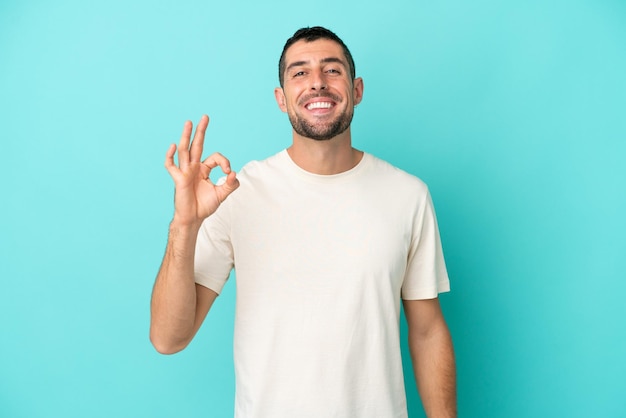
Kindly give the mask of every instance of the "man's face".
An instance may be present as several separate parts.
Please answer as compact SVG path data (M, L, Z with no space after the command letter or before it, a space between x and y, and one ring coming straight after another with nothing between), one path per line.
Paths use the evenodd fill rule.
M349 128L353 115L354 106L362 100L363 84L360 78L352 80L349 67L340 45L333 41L325 39L320 39L312 42L298 41L286 50L285 59L284 87L275 89L276 99L282 111L287 112L294 131L301 136L316 140L328 140L344 132Z

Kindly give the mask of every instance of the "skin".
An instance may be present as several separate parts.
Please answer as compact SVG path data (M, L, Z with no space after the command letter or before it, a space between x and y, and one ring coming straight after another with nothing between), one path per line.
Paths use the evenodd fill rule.
M455 362L451 337L440 306L439 298L423 300L403 300L404 310L408 326L408 339L414 374L423 406L427 416L431 418L453 418L457 416L456 401L456 377Z
M166 252L154 286L151 305L150 339L158 352L171 355L185 348L195 335L217 296L215 292L195 283L193 275L193 261L196 239L200 226L239 185L235 172L231 170L229 160L217 152L201 161L208 118L205 114L201 119L191 141L192 125L189 121L185 123L178 148L178 165L173 162L177 147L172 144L166 153L165 166L175 183L175 212L171 222ZM286 66L284 87L275 89L275 98L280 109L287 114L292 122L292 145L286 150L294 162L306 171L324 175L341 173L357 166L364 153L352 147L350 125L355 106L362 101L364 87L362 78L352 79L341 47L333 41L321 39L313 42L298 41L286 51ZM456 417L456 389L454 357L451 338L437 298L428 300L403 300L409 331L409 343L414 373L424 408L429 417ZM226 182L220 186L214 185L208 178L210 171L219 166L227 176ZM315 108L310 105L321 101L325 106ZM310 131L304 131L297 125L306 125Z
M340 46L335 42L328 40L319 40L312 42L298 41L289 48L286 54L286 65L284 87L275 89L275 98L280 109L289 115L290 119L300 118L314 125L324 125L346 113L351 115L362 99L364 86L361 78L351 79L347 61ZM312 140L292 129L293 144L287 150L293 161L305 170L317 174L337 174L351 169L361 160L363 152L352 148L350 126L346 130L328 140ZM307 109L307 105L313 102L325 102L331 102L331 109ZM311 97L318 94L334 96L337 100L320 97Z
M168 242L165 255L154 285L151 304L150 339L157 351L164 354L171 354L179 351L186 347L196 333L217 296L215 292L195 283L194 279L193 264L196 239L202 221L213 213L219 206L239 185L235 172L231 170L229 161L218 152L201 161L205 133L209 120L205 114L197 126L193 142L189 142L193 124L188 120L184 126L178 149L179 166L173 161L177 146L171 145L166 154L165 166L175 183L175 213L170 225ZM208 177L212 169L219 166L226 175L226 182L220 186L214 185Z

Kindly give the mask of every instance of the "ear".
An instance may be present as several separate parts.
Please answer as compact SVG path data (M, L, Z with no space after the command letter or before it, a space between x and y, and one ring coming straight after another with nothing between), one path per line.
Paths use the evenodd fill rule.
M282 111L286 113L287 111L286 99L284 93L283 89L279 87L276 87L274 91L276 101L278 105L281 110Z
M353 98L354 104L355 106L359 104L362 100L363 96L364 86L363 79L360 77L356 77L353 83Z

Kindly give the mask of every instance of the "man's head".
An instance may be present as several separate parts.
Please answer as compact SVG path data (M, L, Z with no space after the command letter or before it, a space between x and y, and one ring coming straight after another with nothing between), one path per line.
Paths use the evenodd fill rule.
M279 67L281 82L281 87L275 89L275 96L280 109L288 115L294 131L299 137L317 140L329 140L345 133L349 136L349 130L355 107L362 99L363 89L363 80L355 77L353 58L345 45L332 31L319 27L298 30L287 42L281 56Z
M351 77L354 80L356 76L354 60L348 48L340 38L333 32L323 27L315 26L316 27L302 28L296 31L292 37L287 40L285 44L279 60L279 76L280 86L284 88L285 66L286 68L285 58L287 50L295 43L301 40L307 42L312 42L321 39L325 39L333 41L340 45L343 51L344 56L348 63Z

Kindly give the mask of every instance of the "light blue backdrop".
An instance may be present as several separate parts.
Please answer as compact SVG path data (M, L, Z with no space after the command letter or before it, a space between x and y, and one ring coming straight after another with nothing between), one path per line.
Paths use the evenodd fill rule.
M354 120L354 144L422 178L432 187L454 292L441 297L457 348L460 414L465 417L626 417L626 239L626 168L626 3L616 0L506 2L494 0L458 1L308 2L270 1L1 1L0 6L0 135L2 196L0 230L0 417L232 417L234 384L231 347L235 287L230 282L194 342L183 352L172 357L157 355L148 342L149 294L164 248L172 206L172 184L161 163L169 143L177 140L184 120L212 116L207 145L229 156L235 168L289 146L291 129L273 99L278 56L286 38L298 27L319 24L335 30L349 44L367 88ZM406 378L411 418L423 416L411 374Z

